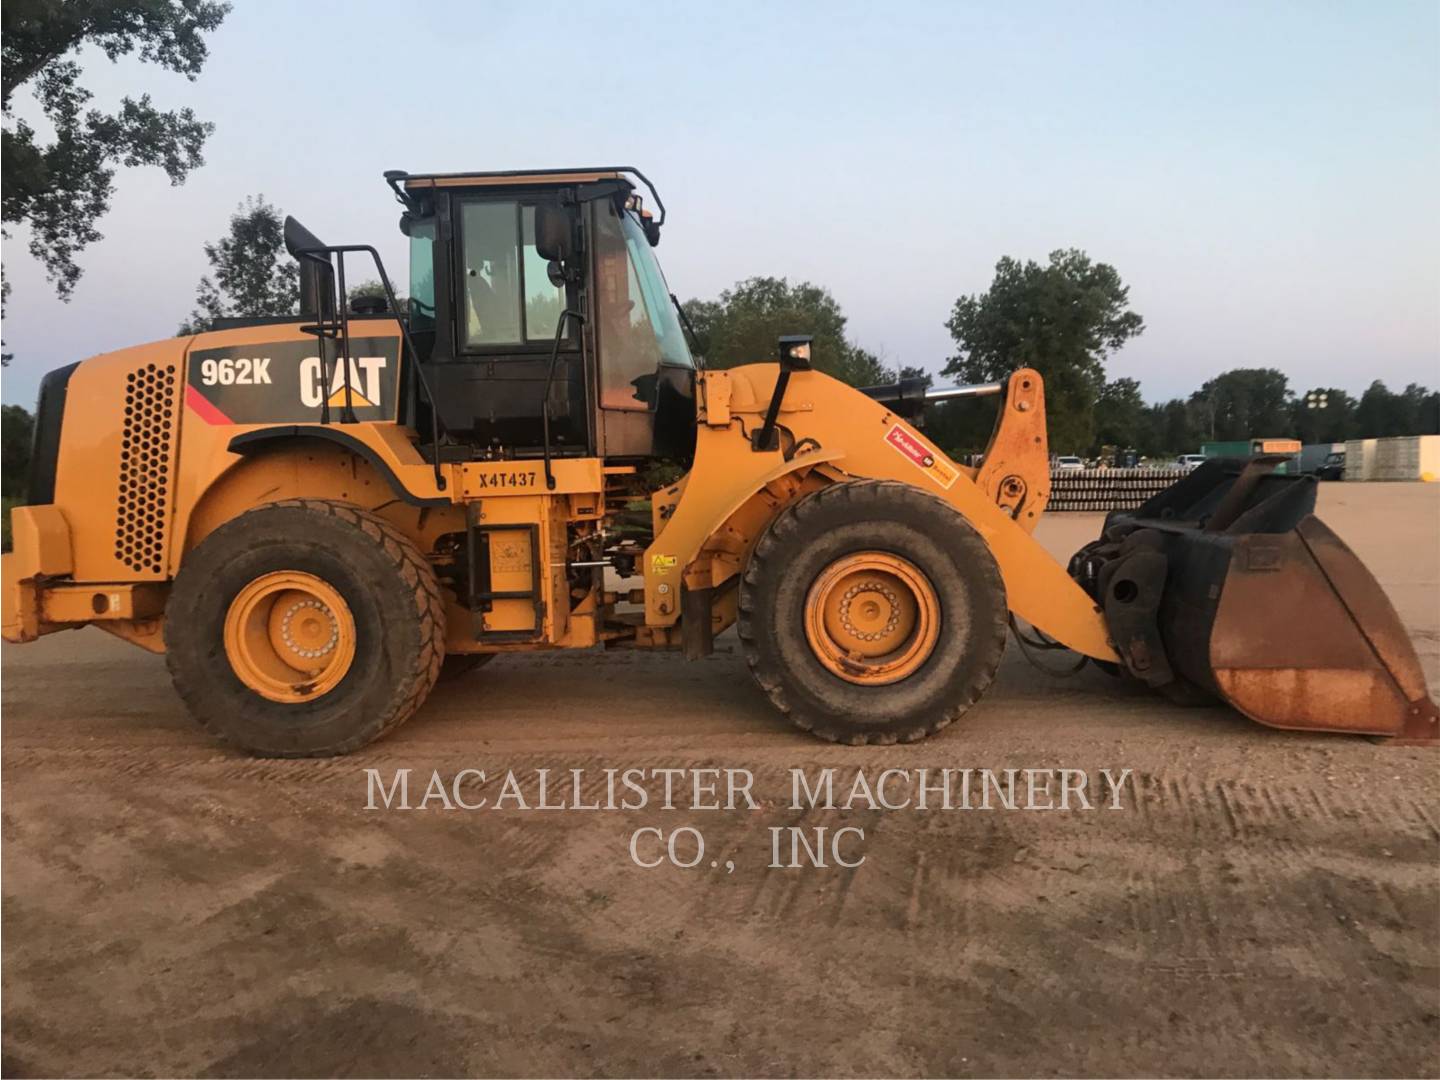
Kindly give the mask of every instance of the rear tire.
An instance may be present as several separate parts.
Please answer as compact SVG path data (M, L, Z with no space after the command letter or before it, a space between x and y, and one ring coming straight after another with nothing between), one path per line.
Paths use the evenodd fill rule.
M199 724L219 739L257 755L277 757L331 756L349 752L395 729L417 710L436 682L444 654L446 611L432 568L408 538L378 516L345 504L321 500L287 500L251 510L217 529L186 557L167 604L165 631L167 661L176 689Z
M978 700L992 681L1006 645L1008 629L1004 584L988 546L974 528L946 503L910 485L886 480L839 483L807 495L783 511L760 539L742 581L738 630L752 674L777 708L797 725L821 738L851 744L914 742L949 725Z

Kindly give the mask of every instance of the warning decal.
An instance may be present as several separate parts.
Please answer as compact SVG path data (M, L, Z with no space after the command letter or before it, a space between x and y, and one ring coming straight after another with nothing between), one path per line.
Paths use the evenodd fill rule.
M935 452L930 449L902 425L898 423L891 427L886 436L886 441L911 462L925 471L927 475L943 489L949 489L960 475L949 463L938 458Z

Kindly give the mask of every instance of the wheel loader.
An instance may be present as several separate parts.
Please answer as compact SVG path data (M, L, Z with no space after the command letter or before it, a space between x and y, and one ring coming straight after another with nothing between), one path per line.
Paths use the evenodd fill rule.
M29 504L13 511L13 552L3 557L3 637L17 643L88 624L165 656L177 690L196 720L221 740L258 755L344 754L386 733L417 712L438 679L504 653L558 648L669 648L698 659L733 625L758 686L797 727L849 745L919 740L953 723L987 691L1013 628L1027 647L1063 649L1178 700L1220 700L1273 727L1434 739L1438 716L1407 634L1374 579L1314 514L1314 479L1277 475L1273 458L1210 461L1136 511L1111 514L1100 537L1061 566L1032 537L1050 493L1043 378L1026 367L999 383L934 391L912 380L858 391L816 370L812 341L797 332L755 363L720 371L697 365L683 316L655 260L666 210L651 181L632 167L445 174L386 173L409 245L409 282L403 307L374 247L326 244L288 218L284 242L300 265L298 314L224 320L207 332L121 350L50 372L40 387ZM994 399L997 421L981 465L958 465L923 434L926 401L969 394ZM347 300L357 261L380 279L385 297Z

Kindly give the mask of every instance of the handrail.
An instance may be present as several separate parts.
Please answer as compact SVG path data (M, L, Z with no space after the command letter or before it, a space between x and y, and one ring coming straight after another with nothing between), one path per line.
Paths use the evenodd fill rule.
M325 245L294 251L295 256L311 258L325 267L337 291L332 325L323 311L316 311L316 324L312 327L302 327L302 331L315 333L317 337L339 338L340 352L336 362L343 363L343 387L346 393L341 423L355 423L350 375L349 314L344 285L344 254L349 253L368 253L372 258L390 310L395 316L420 389L431 407L433 468L437 488L443 491L447 487L440 456L440 441L444 431L437 400L426 378L406 317L401 314L396 296L378 251L372 245ZM327 381L322 403L321 424L329 424L329 397ZM338 276L336 262L331 261L338 255ZM326 371L327 380L333 377Z
M558 319L552 352L546 378L542 406L543 458L547 489L553 490L556 485L551 463L550 416L550 396L557 364L560 345L567 319L573 319L583 325L585 319L583 315L567 308L562 311Z

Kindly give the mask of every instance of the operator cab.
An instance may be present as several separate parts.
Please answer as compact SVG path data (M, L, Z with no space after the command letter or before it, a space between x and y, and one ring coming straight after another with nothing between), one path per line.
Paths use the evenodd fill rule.
M511 173L385 174L405 209L400 224L410 243L409 329L445 435L445 459L522 458L550 456L599 456L608 459L691 458L694 444L694 361L655 253L664 207L641 173L628 168ZM430 429L429 403L411 384L403 420L420 430ZM657 222L644 209L635 182L645 183L662 214Z

